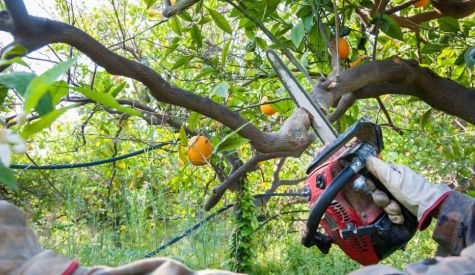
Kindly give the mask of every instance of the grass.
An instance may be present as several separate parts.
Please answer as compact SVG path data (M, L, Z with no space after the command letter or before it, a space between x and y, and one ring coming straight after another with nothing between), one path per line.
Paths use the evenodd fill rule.
M116 266L140 259L148 252L153 250L168 240L184 231L200 219L193 218L180 220L155 223L143 215L140 207L134 207L127 218L125 225L114 231L107 227L97 228L98 224L70 224L59 221L49 225L51 230L40 230L40 240L43 245L69 257L77 259L85 266L104 265ZM334 246L328 255L323 255L316 248L308 249L300 245L300 235L288 221L281 220L270 223L263 229L255 233L254 247L257 255L251 274L329 274L346 274L362 266L352 261L338 248ZM169 256L182 262L193 269L216 268L226 268L226 256L228 252L228 239L231 234L232 227L229 222L231 211L210 222L177 243L167 248L156 256ZM434 253L436 245L430 238L431 228L423 232L417 233L410 243L405 251L398 251L381 263L401 269L408 263L428 257Z

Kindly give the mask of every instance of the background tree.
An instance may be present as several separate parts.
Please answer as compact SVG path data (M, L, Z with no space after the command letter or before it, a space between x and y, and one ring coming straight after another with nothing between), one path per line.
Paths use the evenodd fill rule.
M307 160L321 144L311 142L316 138L308 132L310 117L302 109L295 109L265 58L265 51L272 47L286 57L291 68L341 132L360 116L367 115L385 127L386 159L408 164L419 169L434 180L448 180L468 193L475 176L473 136L475 119L474 63L475 1L258 1L120 1L114 0L86 5L72 1L57 1L49 19L29 15L23 1L5 1L0 17L0 30L10 33L14 40L2 48L0 100L2 104L2 125L19 133L31 148L26 157L16 157L14 161L38 165L45 163L67 163L116 157L158 142L168 142L160 151L150 151L138 161L120 160L88 170L23 171L16 174L17 184L11 170L2 166L0 195L27 207L45 209L31 212L38 222L56 220L61 216L65 221L83 223L94 231L104 227L111 228L112 243L117 249L123 245L123 236L136 219L148 225L148 233L163 229L152 222L158 218L166 220L181 217L200 217L202 205L208 211L221 201L233 198L234 194L224 195L227 190L240 190L240 183L248 182L251 191L272 193L301 182ZM206 136L214 147L205 169L198 170L187 164L188 139L196 135ZM288 207L306 208L267 198L255 201L262 209L255 214L263 221ZM40 63L40 75L29 68ZM28 123L21 124L24 113ZM138 246L143 251L150 247ZM271 201L269 208L262 206Z

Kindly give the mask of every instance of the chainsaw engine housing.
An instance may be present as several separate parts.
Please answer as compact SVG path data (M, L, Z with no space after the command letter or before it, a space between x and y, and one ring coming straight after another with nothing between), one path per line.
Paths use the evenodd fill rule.
M404 224L398 225L391 222L384 210L375 204L365 185L365 177L370 177L376 184L379 189L387 192L383 185L364 170L355 176L342 188L331 202L320 222L325 234L332 242L336 244L352 259L363 265L375 264L398 249L403 248L415 233L417 225L417 218L402 206L402 210L405 220ZM310 195L309 202L311 208L315 205L320 196L330 187L334 179L348 164L345 157L356 145L349 147L342 147L334 153L320 165L311 167L305 183L305 188ZM319 153L328 149L323 147Z

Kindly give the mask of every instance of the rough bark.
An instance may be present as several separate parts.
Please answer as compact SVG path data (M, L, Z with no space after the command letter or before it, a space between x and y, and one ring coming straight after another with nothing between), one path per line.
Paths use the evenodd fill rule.
M475 125L475 89L466 87L454 81L439 76L429 69L420 67L416 61L412 60L404 60L398 57L393 57L388 59L369 62L354 68L348 69L340 72L339 77L331 76L320 83L311 93L312 98L321 104L321 106L327 109L339 100L343 95L354 92L356 98L367 98L389 93L413 95L424 101L433 107L449 114L457 116Z

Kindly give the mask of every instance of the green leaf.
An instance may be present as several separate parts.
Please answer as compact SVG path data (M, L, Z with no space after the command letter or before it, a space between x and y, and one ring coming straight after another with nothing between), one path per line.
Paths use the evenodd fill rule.
M224 151L230 151L234 150L244 144L248 143L248 140L239 136L234 136L236 137L228 137L226 138L216 146L216 153L218 153Z
M16 45L11 46L5 50L1 57L2 61L10 58L15 57L22 56L28 53L28 51L26 48L19 44L14 44Z
M421 53L426 54L430 54L441 51L445 46L444 45L428 43L429 44L425 44L421 50Z
M180 12L179 17L186 21L191 22L193 21L193 19L191 15L186 11L185 11L181 13Z
M380 23L380 27L383 32L389 36L396 39L403 41L404 39L403 34L399 25L391 16L386 15L382 15Z
M27 114L35 107L42 96L47 92L50 87L58 77L68 70L74 63L76 59L71 59L64 62L58 64L41 75L35 77L29 84L24 95L24 110Z
M170 24L172 25L170 25L172 29L177 35L181 36L182 34L182 25L180 21L177 16L175 16L169 21L171 21Z
M180 57L172 67L170 70L175 70L189 63L189 62L193 57L194 56L185 55L181 57Z
M223 82L219 84L213 89L211 96L216 96L224 98L227 96L228 92L228 86L226 82Z
M212 21L214 21L209 17L211 16L206 15L204 16L200 19L198 23L199 25L203 25L208 23Z
M220 151L222 151L224 150L219 148L222 148L222 144L226 142L227 140L237 133L242 129L247 126L251 122L247 122L235 130L224 137L214 148L212 154L214 154ZM231 144L233 144L232 142ZM235 148L237 148L236 146ZM246 141L247 143L247 140ZM237 145L237 142L236 143Z
M15 190L19 189L18 188L15 176L12 170L12 169L5 167L1 161L0 163L0 184L1 184L11 189Z
M0 85L0 105L3 104L4 101L8 93L8 88L6 86L2 85Z
M459 55L455 61L454 60L454 65L460 66L464 64L465 60L465 53L466 53L468 49L465 50L461 53Z
M314 17L313 15L309 15L302 18L302 22L304 26L305 31L310 31L310 30L313 26L313 21Z
M78 87L74 88L74 90L82 94L92 100L107 107L112 108L125 113L136 116L141 116L141 112L138 111L130 107L120 105L112 95L105 93L101 93L94 91L93 91L86 87Z
M228 53L232 40L233 39L229 39L225 45L224 46L223 50L221 54L221 64L223 67L225 66Z
M220 29L227 33L232 34L232 29L230 25L223 15L217 11L207 7L207 9L213 20Z
M447 32L450 32L455 33L461 30L460 29L460 28L458 20L452 17L450 17L446 16L448 17L443 17L437 20L438 21L440 30Z
M50 112L43 116L39 119L25 126L23 130L21 131L20 135L25 139L27 139L34 134L35 134L48 127L61 115L68 110L77 106L75 105L71 105L73 106L64 107L60 109Z
M432 111L432 109L430 109L424 113L421 117L420 124L421 122L421 128L425 128L430 120L431 115Z
M196 127L202 115L196 112L192 112L189 118L188 123L190 131L193 131Z
M202 36L201 31L197 25L195 24L191 27L191 31L190 29L192 39L198 48L201 48L202 46Z
M50 93L48 92L42 96L38 102L37 107L36 105L35 109L41 117L42 116L52 111L54 108L52 101L52 97Z
M366 48L367 38L365 36L361 36L358 40L357 45L357 50L363 50L363 52Z
M179 158L182 162L186 163L188 162L187 153L187 146L181 145L179 145L178 148L178 152Z
M152 6L158 1L156 0L143 0L143 1L145 4L148 10L151 6Z
M18 72L5 75L0 75L0 83L11 89L15 89L20 95L24 97L27 88L30 83L36 76L33 73ZM41 96L35 109L41 116L53 110L55 105L60 101L54 101L53 98L57 98L55 96L56 93L50 91L56 91L55 85L60 82L54 82L52 86L49 87L50 92L46 92L45 94ZM67 94L68 89L67 84L62 84L66 86L63 90L63 94L61 97Z
M187 138L186 132L183 126L181 127L180 128L179 132L179 136L181 144L181 145L186 146L187 146L188 141Z
M0 83L11 89L12 89L16 90L22 97L25 93L26 89L31 81L37 76L33 73L23 72L17 72L13 73L0 75Z
M265 40L259 37L255 37L255 41L258 46L263 50L266 50L267 48L267 44Z
M245 34L250 40L254 40L255 38L255 29L252 25L252 27L246 27L244 28L245 32Z
M320 50L320 51L326 48L324 39L320 31L317 26L314 26L309 33L308 42L313 49L314 51Z
M0 62L0 66L5 66L10 65L16 63L14 64L19 64L27 67L30 68L30 66L25 62L20 58L22 57L16 57L9 59L5 60L1 60Z
M468 49L467 49L464 55L465 62L467 66L468 67L470 68L475 66L475 46L472 47Z
M302 22L300 22L292 28L291 33L291 39L294 45L298 48L302 41L305 35L305 31L304 26Z
M111 96L112 95L115 99L119 93L124 89L127 83L125 82L123 82L121 83L111 91L110 92Z

